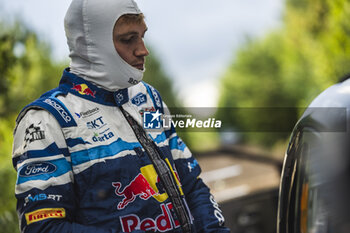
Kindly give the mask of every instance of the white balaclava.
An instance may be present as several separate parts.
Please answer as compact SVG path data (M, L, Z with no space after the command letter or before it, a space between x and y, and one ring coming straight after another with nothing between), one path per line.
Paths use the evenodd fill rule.
M65 16L65 30L70 53L71 62L70 64L71 72L107 90L112 91L129 87L137 83L142 79L144 71L138 69L130 65L119 56L114 46L113 39L113 29L115 24L119 17L125 14L140 14L141 12L136 3L132 0L73 0Z

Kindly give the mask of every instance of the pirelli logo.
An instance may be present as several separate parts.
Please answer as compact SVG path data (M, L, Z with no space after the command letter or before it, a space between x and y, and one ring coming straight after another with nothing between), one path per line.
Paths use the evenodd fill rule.
M46 209L41 209L31 212L25 214L25 216L27 224L28 225L32 223L40 221L51 218L65 218L66 216L65 209L63 208L44 208Z

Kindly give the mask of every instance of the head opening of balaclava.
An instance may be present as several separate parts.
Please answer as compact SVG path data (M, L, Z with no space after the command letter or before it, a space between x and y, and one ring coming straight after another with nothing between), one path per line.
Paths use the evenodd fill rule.
M65 30L70 53L71 62L70 65L71 72L107 90L112 91L129 87L137 83L142 79L144 71L138 69L130 65L119 56L114 46L113 39L113 29L115 24L119 17L125 14L140 14L141 12L136 3L132 0L73 0L65 16Z

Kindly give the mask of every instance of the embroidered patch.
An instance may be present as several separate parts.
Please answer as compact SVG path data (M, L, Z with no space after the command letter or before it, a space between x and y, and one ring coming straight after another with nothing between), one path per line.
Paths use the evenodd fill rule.
M40 221L51 218L65 218L66 216L65 209L63 208L47 208L43 209L39 209L32 212L26 213L25 216L27 224L28 225L32 223Z
M132 101L132 103L138 106L139 106L147 102L147 97L146 95L142 93L138 93L135 97L133 97L131 101Z
M25 131L25 136L24 141L25 139L25 144L24 148L26 148L27 145L34 141L39 140L45 139L45 133L41 128L40 126L41 122L39 122L38 125L31 124Z

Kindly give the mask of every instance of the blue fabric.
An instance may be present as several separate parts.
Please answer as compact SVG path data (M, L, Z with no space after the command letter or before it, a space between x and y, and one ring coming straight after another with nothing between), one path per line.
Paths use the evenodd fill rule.
M65 156L69 156L69 152L67 148L58 148L58 147L55 142L50 145L42 150L31 150L27 151L23 154L20 156L16 157L13 159L13 163L14 165L27 159L30 159L44 157L53 156L57 155L62 154Z
M140 147L140 143L129 143L124 141L119 138L117 139L118 140L107 146L100 146L96 147L86 150L79 151L71 153L72 163L74 166L79 165L92 160L99 159L111 156L119 153L125 150L132 150L136 147Z

